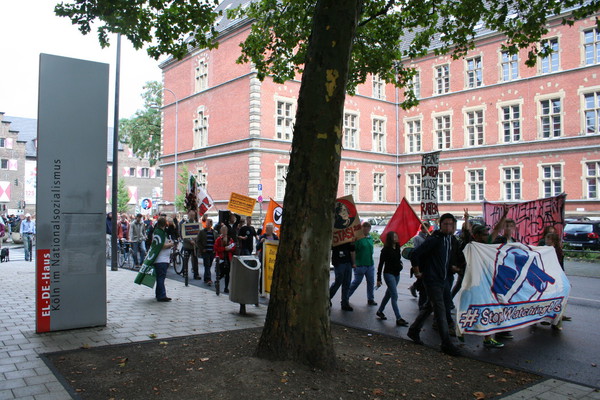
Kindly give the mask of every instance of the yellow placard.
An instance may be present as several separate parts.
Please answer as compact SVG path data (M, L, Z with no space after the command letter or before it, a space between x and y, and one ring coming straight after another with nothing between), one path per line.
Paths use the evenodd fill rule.
M257 199L232 192L229 201L228 208L231 212L242 215L248 216L252 216Z
M263 278L263 289L264 293L270 293L276 257L278 249L279 241L277 240L266 240L263 244L262 258Z

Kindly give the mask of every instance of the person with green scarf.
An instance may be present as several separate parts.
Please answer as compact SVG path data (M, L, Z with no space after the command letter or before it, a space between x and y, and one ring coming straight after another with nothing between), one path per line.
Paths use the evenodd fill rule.
M135 283L141 284L145 277L144 275L150 275L155 274L156 278L156 299L160 302L167 302L172 300L166 296L165 280L169 263L171 249L174 245L173 241L167 240L165 232L167 221L165 217L160 217L157 222L154 229L151 247L148 253L141 269L136 278Z

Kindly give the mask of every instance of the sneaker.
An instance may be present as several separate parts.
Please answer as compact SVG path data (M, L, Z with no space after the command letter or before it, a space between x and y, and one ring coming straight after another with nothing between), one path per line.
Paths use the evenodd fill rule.
M484 347L489 348L500 348L504 347L504 344L495 340L496 339L491 338L488 340L483 340L483 343Z
M376 312L377 318L378 316L380 320L387 320L387 318L384 314L383 312L379 311Z
M163 297L165 298L160 298L156 300L159 302L170 302L172 299L168 297Z
M410 286L409 289L410 292L413 297L416 298L418 297L417 290L415 287L414 283L413 285Z
M209 281L205 281L205 284L208 286L212 286L212 282L213 283L210 279Z
M407 326L409 325L407 321L401 318L396 320L396 325L399 326Z
M562 321L572 321L572 318L568 316L563 316L562 319Z
M375 306L379 304L373 300L368 300L368 305L371 306Z
M409 329L407 333L407 336L415 343L419 345L423 345L424 343L420 338L419 332Z
M227 288L226 287L223 291L223 293L229 293L229 289Z
M502 332L496 333L496 338L510 340L514 338L514 337L511 331L506 331Z
M342 305L341 308L344 311L353 311L353 308L349 305Z
M446 354L454 357L458 357L462 355L460 349L455 346L451 344L446 344L448 345L442 345L441 347L441 351Z

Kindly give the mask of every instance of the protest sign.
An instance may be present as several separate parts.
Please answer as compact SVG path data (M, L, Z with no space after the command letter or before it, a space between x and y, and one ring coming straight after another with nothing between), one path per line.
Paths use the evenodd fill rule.
M461 289L455 300L457 307L457 325L460 332L478 335L486 335L531 325L541 321L547 321L558 325L565 309L570 290L570 284L567 277L561 268L554 248L550 246L534 247L519 243L490 245L472 242L468 244L464 251L467 263Z
M352 194L341 198L336 199L335 215L332 246L337 246L345 243L352 242L363 237L364 237L358 212L354 203Z
M270 290L272 282L274 268L279 244L279 240L266 240L263 242L262 261L262 266L263 270L262 274L263 278L263 293L270 293Z
M181 235L183 239L196 239L197 236L199 232L202 228L202 224L197 222L193 223L191 222L187 222L189 223L181 223Z
M256 202L256 199L246 196L232 192L230 198L228 205L228 209L233 213L248 216L252 216Z
M426 220L435 219L439 218L437 194L437 186L439 166L439 158L440 152L434 152L432 153L423 154L422 158L421 177L421 219Z
M560 238L562 236L564 221L564 211L566 198L566 194L562 194L557 196L519 203L510 205L508 211L507 218L512 218L516 224L516 231L513 235L519 242L529 244L537 244L541 237L544 227L549 226L554 226ZM486 224L491 227L495 226L502 216L504 204L500 203L492 203L484 201L483 208L483 212Z

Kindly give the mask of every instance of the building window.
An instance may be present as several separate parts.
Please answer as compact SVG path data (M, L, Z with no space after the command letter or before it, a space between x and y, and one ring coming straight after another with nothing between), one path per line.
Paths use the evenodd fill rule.
M380 75L372 75L372 81L373 97L377 99L380 99L385 100L386 96L385 95L385 82L378 76Z
M503 51L502 54L501 66L502 72L502 81L509 81L514 80L518 78L518 54L511 54L507 51Z
M354 114L346 113L344 115L344 148L349 149L354 149L358 148L358 115Z
M505 143L518 142L521 140L520 131L520 105L512 105L510 106L502 107L502 115L503 139Z
M421 138L422 134L421 127L421 120L415 120L409 121L407 123L406 136L407 134L407 153L413 153L422 151L421 148Z
M283 200L284 198L286 186L286 181L288 170L288 165L276 165L276 192L275 194L276 200Z
M409 88L413 91L414 95L417 99L421 98L421 88L420 77L420 73L421 72L417 71L414 76L413 76L409 85Z
M204 112L204 110L197 110L197 117L194 121L194 148L199 148L206 147L208 142L207 138L208 134L208 126L207 117Z
M156 178L158 178L162 177L162 169L158 168L156 170Z
M584 31L584 44L585 64L588 65L600 63L600 31L597 27L592 29Z
M5 142L5 138L0 138L0 148L5 148L6 146Z
M588 199L600 199L598 188L600 184L600 161L586 162L585 169L586 188L587 192L586 195Z
M484 144L484 137L483 114L483 110L476 111L471 111L466 113L467 121L466 127L467 131L468 146L476 146Z
M198 65L195 70L195 87L197 92L204 90L208 88L208 66L206 60L199 60Z
M374 176L373 187L373 202L385 202L385 173L374 173L373 178Z
M446 115L442 116L435 117L435 149L440 150L449 149L451 142L451 115Z
M482 86L483 82L482 81L482 66L481 57L477 56L470 59L466 60L467 64L467 88L473 88Z
M150 178L150 169L146 167L142 167L144 168L141 168L140 175L141 178Z
M556 196L562 193L562 167L559 163L554 165L546 165L542 166L542 175L541 179L543 187L544 193L544 197L551 197Z
M437 194L439 202L450 202L452 199L452 194L451 189L452 185L451 178L451 171L439 171L438 174Z
M503 168L503 180L502 182L504 190L504 200L521 200L521 167L509 167L507 168Z
M585 124L585 130L586 134L600 134L600 92L596 92L594 93L586 94L584 97L585 106L584 104Z
M203 187L201 188L206 189L207 185L207 174L202 172L202 170L198 170L197 179L198 186Z
M409 198L410 203L416 203L421 201L421 176L419 172L415 174L407 174L407 191Z
M357 171L344 171L344 195L352 195L355 201L358 200L358 194Z
M540 101L541 110L540 111L540 118L542 134L541 136L544 138L560 137L562 129L561 124L561 98Z
M467 181L469 197L469 201L484 201L484 169L468 170L467 173Z
M435 82L436 94L442 94L450 92L450 79L449 66L448 64L436 67L435 78Z
M0 169L4 170L8 170L9 166L9 160L7 159L0 159Z
M134 167L130 167L129 170L129 177L136 177L136 168Z
M542 41L542 46L547 47L553 51L546 57L542 58L541 63L541 73L546 73L555 72L559 70L559 49L558 38L555 38Z
M386 148L385 144L386 140L385 129L385 120L378 118L373 118L372 123L373 147L373 151L381 153L385 152Z
M282 101L278 100L276 106L277 110L276 129L276 135L277 139L291 140L292 136L294 123L293 106L293 102L286 101Z

